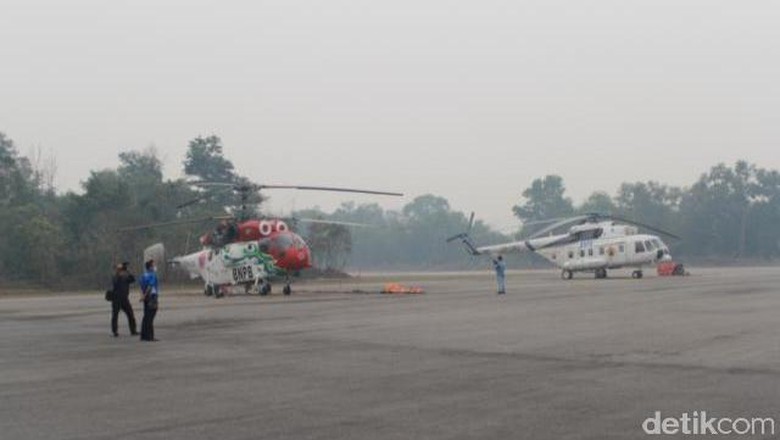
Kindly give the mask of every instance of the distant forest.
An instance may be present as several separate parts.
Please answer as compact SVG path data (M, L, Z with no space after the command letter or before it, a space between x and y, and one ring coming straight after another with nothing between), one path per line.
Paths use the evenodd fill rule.
M104 286L113 264L123 260L139 262L144 247L163 241L172 253L197 250L199 235L213 227L213 221L206 220L162 228L119 232L122 227L222 215L235 210L237 196L223 192L207 197L188 181L249 182L247 178L237 175L217 136L193 138L182 164L186 178L173 180L164 177L161 162L154 148L119 153L117 168L92 171L82 183L82 192L58 192L54 186L57 161L38 154L22 156L10 138L0 132L0 281L56 288L91 288ZM515 206L507 205L518 218L518 232L508 237L477 220L471 233L478 243L497 243L533 232L521 224L585 212L611 213L669 230L684 238L679 242L670 241L674 256L684 259L728 261L775 262L780 255L780 173L741 161L732 165L716 164L689 187L675 187L652 181L621 184L615 195L596 191L578 206L566 195L563 178L553 175L539 177L518 194ZM453 210L444 196L422 195L398 211L382 209L379 205L346 203L332 213L310 208L294 212L295 216L365 223L372 227L348 227L337 225L293 225L310 243L316 263L322 269L345 269L356 271L457 269L486 266L466 256L460 246L446 244L444 238L467 229L468 214ZM533 256L519 256L511 261L515 267L536 264ZM262 195L255 194L250 206L257 216L262 212ZM175 206L197 198L203 199L182 209Z

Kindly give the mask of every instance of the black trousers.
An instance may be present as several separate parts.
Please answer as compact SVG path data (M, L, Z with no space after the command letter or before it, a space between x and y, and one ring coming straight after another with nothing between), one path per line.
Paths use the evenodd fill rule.
M131 333L136 333L136 322L133 310L128 297L127 296L123 296L112 301L112 306L111 329L114 334L118 334L118 318L120 310L124 312L127 317L129 328Z
M150 301L144 301L144 312L142 322L140 339L149 341L154 340L154 331L153 322L157 312L157 306L150 307Z

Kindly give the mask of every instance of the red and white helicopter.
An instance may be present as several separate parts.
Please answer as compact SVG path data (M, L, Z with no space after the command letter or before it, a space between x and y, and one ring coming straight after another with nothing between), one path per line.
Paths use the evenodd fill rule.
M180 205L176 208L184 208L222 193L235 192L241 196L241 205L238 216L217 216L126 228L122 230L144 229L177 224L219 220L218 226L200 237L201 250L167 259L172 266L181 268L193 278L201 278L204 282L204 294L219 297L231 286L243 286L246 292L264 295L271 293L271 279L283 277L285 284L283 290L284 295L291 294L291 275L312 267L312 252L303 238L292 230L282 218L248 218L247 203L251 194L264 189L288 189L353 193L402 197L402 193L345 188L314 186L280 185L263 185L240 183L193 182L194 186L220 188L215 192L207 192L202 196ZM165 260L165 246L159 243L146 249L144 259ZM294 219L295 222L337 224L347 226L366 226L361 224L313 219Z

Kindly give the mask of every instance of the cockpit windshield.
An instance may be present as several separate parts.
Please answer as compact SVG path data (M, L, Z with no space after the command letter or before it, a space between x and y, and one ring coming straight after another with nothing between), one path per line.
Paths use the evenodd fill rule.
M276 247L283 249L290 248L293 244L293 240L289 234L285 234L281 233L276 236L272 239Z

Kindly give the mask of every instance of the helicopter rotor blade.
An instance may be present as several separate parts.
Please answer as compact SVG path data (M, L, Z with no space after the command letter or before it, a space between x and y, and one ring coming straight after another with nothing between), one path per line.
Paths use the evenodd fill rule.
M652 226L626 218L612 215L607 216L603 216L603 217L612 219L617 221L634 225L669 237L678 240L682 240L682 238L675 234L656 227Z
M553 218L541 220L534 220L522 223L522 226L529 226L542 225L549 224L554 222L558 222L562 220L566 220L572 217L555 217L557 218Z
M202 201L206 200L215 196L229 192L233 190L232 186L231 188L213 192L209 192L202 195L193 199L176 206L176 209L181 209L198 203Z
M205 187L221 187L230 188L239 192L252 190L275 189L290 189L312 191L347 192L377 195L398 196L403 196L403 193L392 192L361 189L340 187L316 186L300 185L259 184L232 182L196 181L190 181L186 183L196 186Z
M197 223L216 220L228 220L233 219L233 216L210 216L198 218L181 220L166 222L155 223L121 228L116 229L116 232L127 232L139 230L153 229L153 228L173 226L184 224Z
M203 181L187 181L186 183L193 186L204 187L228 187L232 188L238 185L235 183L225 182Z
M347 226L356 227L374 227L376 226L364 223L353 222L332 220L317 219L307 218L302 218L294 217L293 221L302 223L319 224L326 224Z
M314 186L292 185L254 185L254 188L259 190L266 189L290 189L312 191L344 192L353 193L357 193L377 195L398 196L403 196L402 193L391 192L348 188L336 187Z
M614 220L620 222L634 225L672 238L678 240L682 239L675 234L653 226L626 218L610 214L590 213L584 214L563 219L529 236L529 239L543 236L561 227L572 224L581 224L585 222L593 222L601 220ZM549 222L547 221L540 221L543 223Z
M567 225L585 221L592 217L589 215L580 215L567 218L556 222L551 225L544 228L527 237L528 239L537 238L545 235L559 228Z

